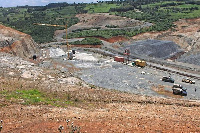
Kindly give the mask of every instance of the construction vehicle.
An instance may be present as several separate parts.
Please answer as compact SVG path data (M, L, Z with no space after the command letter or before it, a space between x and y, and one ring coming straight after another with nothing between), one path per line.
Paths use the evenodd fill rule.
M183 77L182 82L193 84L195 84L195 81L192 80L188 78L184 78Z
M115 56L114 59L114 61L120 62L124 62L124 57Z
M134 65L141 67L145 67L146 65L146 61L140 60L141 59L137 59L131 64Z
M163 78L162 76L162 81L167 82L174 83L174 79L169 76L169 77L164 76Z
M179 88L173 88L172 91L173 89L173 94L176 95L187 96L187 91L186 90L188 89L181 88L183 89Z
M172 87L173 93L175 95L187 96L187 90L186 92L187 89L182 87L182 86L178 84L174 84Z
M178 84L175 84L171 87L174 88L181 88L182 89L183 88L182 85Z
M126 66L129 62L130 50L129 49L125 49L124 55L128 56L127 57L126 62Z

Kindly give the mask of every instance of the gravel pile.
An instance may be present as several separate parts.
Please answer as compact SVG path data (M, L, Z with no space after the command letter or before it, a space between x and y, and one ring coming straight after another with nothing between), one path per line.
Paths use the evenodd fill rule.
M154 80L159 81L159 77L152 76L151 73L149 73L145 75L141 74L142 71L147 71L144 69L139 69L139 71L137 67L132 67L115 62L111 62L107 63L99 63L102 65L95 65L92 67L91 65L91 68L82 70L81 73L79 71L78 75L81 79L90 84L100 87L109 89L113 89L118 90L124 92L128 92L136 94L148 95L153 96L158 95L153 91L151 89L152 84L148 81L150 80L148 78L154 79ZM147 78L144 77L149 77Z
M185 54L180 57L177 61L191 64L200 65L200 53L191 54L187 53L189 54Z
M140 41L137 41L133 43L128 46L125 47L125 49L130 49L130 52L134 54L150 56L151 57L166 59L172 56L178 52L182 51L181 50L179 46L173 42L169 41L155 40L144 40Z

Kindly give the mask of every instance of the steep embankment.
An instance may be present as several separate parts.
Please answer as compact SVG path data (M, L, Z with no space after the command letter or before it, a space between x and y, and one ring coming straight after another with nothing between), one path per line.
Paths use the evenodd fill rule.
M177 61L178 61L191 64L200 65L200 18L196 18L198 19L186 19L180 20L174 23L175 26L176 27L167 31L159 32L149 32L138 35L133 37L134 40L140 40L150 39L165 40L172 41L179 45L182 49L184 49L186 53L184 55L184 52L179 53L173 57L171 58L173 59L177 59Z
M134 40L141 40L142 37L142 40L148 39L152 39L165 40L172 41L174 42L180 46L187 51L200 51L200 18L197 19L185 19L178 21L174 23L175 26L176 27L171 30L171 29L167 31L159 32L149 32L141 34L138 35L133 37Z
M38 49L38 47L36 43L35 43L31 37L31 36L26 34L13 29L2 25L0 25L0 52L5 52L10 53L14 55L16 55L20 57L24 57L27 58L37 53Z

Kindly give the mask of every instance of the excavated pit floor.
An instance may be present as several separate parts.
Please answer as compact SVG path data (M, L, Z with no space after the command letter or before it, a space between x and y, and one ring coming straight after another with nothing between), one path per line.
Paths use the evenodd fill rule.
M160 80L164 76L170 76L174 79L176 84L181 84L185 88L187 88L188 95L180 98L187 99L200 100L200 89L199 87L200 83L197 79L195 84L182 83L182 78L186 78L183 76L172 73L167 72L148 67L143 68L135 67L116 62L110 57L106 57L98 54L90 53L86 51L81 50L76 52L73 56L74 56L74 60L67 60L67 56L58 53L63 53L63 51L58 49L53 51L59 52L52 55L59 55L59 57L54 56L50 61L46 61L46 65L43 61L42 67L51 68L53 64L57 64L56 68L64 72L68 72L69 64L73 64L74 69L77 69L73 73L74 76L80 78L88 84L94 85L100 87L108 89L112 89L124 92L132 93L142 95L152 96L167 97L172 97L164 93L167 92L172 94L172 87L173 83L164 82ZM164 92L163 92L155 91L154 87L158 87L159 86L163 86ZM196 87L197 91L194 91Z

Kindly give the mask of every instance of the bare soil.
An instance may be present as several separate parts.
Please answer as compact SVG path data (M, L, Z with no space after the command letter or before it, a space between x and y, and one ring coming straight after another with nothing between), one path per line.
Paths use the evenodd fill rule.
M128 39L122 36L118 36L110 38L106 39L108 38L96 37L97 38L98 38L102 40L106 41L110 43L121 42L129 40Z
M109 26L116 26L118 28L133 27L141 25L145 24L144 23L144 22L137 20L127 18L113 15L109 15L108 13L97 13L95 14L79 14L75 16L78 18L79 18L80 22L74 25L69 28L68 29L69 32L71 32L78 29L85 29L89 28L100 27L102 29L109 29L108 25Z
M0 119L3 120L3 126L2 133L15 132L19 132L23 133L28 132L50 132L54 133L59 132L58 128L61 124L64 128L63 132L70 131L72 130L72 123L73 121L73 126L80 127L80 132L87 132L91 133L95 132L99 133L110 132L152 132L200 132L200 103L196 101L187 101L176 99L168 99L153 97L141 96L137 95L98 88L89 87L85 87L81 85L75 85L71 86L67 85L61 86L55 83L55 84L50 81L44 81L47 83L43 83L38 81L33 82L20 79L16 79L10 80L2 77L0 81L1 86L0 89L8 89L12 90L18 88L23 84L23 89L27 89L37 85L37 88L43 89L43 91L50 92L59 95L62 93L70 93L73 98L78 98L79 100L73 105L64 105L64 107L58 107L51 105L44 105L40 104L34 105L24 105L18 101L6 100L1 94L0 101ZM164 86L155 86L151 88L158 92L162 92ZM70 120L67 126L66 120Z

